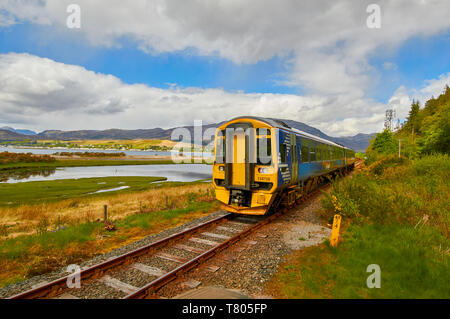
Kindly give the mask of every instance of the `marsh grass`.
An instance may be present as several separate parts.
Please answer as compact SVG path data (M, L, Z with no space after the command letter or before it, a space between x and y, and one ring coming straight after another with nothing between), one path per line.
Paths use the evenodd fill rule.
M4 171L11 170L19 171L22 169L29 169L33 168L36 169L64 167L74 167L97 166L112 166L135 165L148 165L171 164L175 163L170 159L134 160L98 159L71 159L69 160L57 160L53 162L29 162L7 163L0 163L0 171Z
M124 178L114 177L112 178L99 178L78 180L79 185L74 185L74 189L70 190L73 181L61 181L24 183L21 190L17 191L17 197L21 196L26 198L26 202L33 202L33 198L40 199L42 203L38 204L27 204L14 207L0 207L0 227L8 227L8 233L10 237L26 234L32 234L37 232L39 223L45 218L49 225L54 228L58 221L64 225L70 225L101 220L103 219L103 206L108 204L109 216L112 220L125 218L126 216L144 212L159 211L171 208L180 208L185 207L186 203L193 201L187 197L192 193L201 193L203 197L213 198L212 184L197 182L188 183L170 182L158 184L153 182L159 178L135 177ZM130 189L109 193L77 197L80 192L91 191L101 188L117 187L119 181L125 181L125 185L129 185ZM45 198L64 193L65 189L69 189L75 198L63 200L53 200L46 202ZM99 185L100 181L107 183ZM59 190L60 185L64 186Z
M109 232L105 230L102 220L98 217L102 214L94 214L90 211L84 216L86 220L74 220L63 214L58 224L47 221L42 216L37 226L39 230L30 235L22 235L0 241L0 287L32 276L48 272L71 263L78 263L97 254L105 253L151 234L157 233L165 229L177 226L205 215L217 208L217 203L211 195L210 184L203 183L196 185L187 185L158 190L165 194L149 191L138 194L127 194L110 197L110 204L117 205L127 200L143 200L150 198L148 205L153 208L145 211L124 212L117 207L111 206L112 214L111 219L115 226L115 231ZM172 208L166 209L165 204L166 195L170 200ZM138 201L135 208L139 207Z

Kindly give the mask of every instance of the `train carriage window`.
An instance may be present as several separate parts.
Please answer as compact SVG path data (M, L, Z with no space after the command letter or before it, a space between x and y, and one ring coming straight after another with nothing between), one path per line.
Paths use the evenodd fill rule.
M271 165L272 157L271 142L271 138L263 137L259 137L257 140L257 164L262 165Z
M301 150L302 152L302 163L308 163L309 161L309 153L308 146L302 146Z
M314 147L310 147L310 161L312 162L316 161L316 148Z
M283 143L281 144L280 145L280 149L281 163L287 163L287 148L285 144Z

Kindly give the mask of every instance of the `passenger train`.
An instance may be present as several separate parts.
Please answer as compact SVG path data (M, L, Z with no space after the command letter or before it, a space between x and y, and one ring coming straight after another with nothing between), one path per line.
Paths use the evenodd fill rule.
M338 144L290 127L281 120L248 116L235 118L221 125L216 131L215 140L213 170L213 182L217 199L221 202L224 209L230 212L242 214L263 215L272 212L281 206L292 206L304 196L312 191L327 180L339 174L354 168L355 160L355 151Z

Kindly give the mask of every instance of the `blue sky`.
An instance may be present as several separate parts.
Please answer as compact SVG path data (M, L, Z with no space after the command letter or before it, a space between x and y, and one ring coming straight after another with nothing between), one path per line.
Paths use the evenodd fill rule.
M68 37L66 33L55 33L52 27L34 25L26 23L11 26L7 28L0 28L0 53L27 53L65 63L79 65L96 72L115 75L127 84L144 83L154 87L166 88L173 84L183 87L215 88L220 87L230 91L243 91L247 93L286 93L297 94L302 93L301 88L283 85L283 74L287 71L286 58L275 57L268 60L249 64L238 64L218 56L205 56L197 55L194 49L156 55L146 53L139 49L136 43L123 38L115 48L108 48L90 45L76 34Z
M411 88L420 88L424 80L435 79L444 72L450 70L450 61L449 57L450 51L450 32L445 32L429 37L421 37L417 36L410 39L404 43L394 52L390 54L385 54L378 52L371 58L371 62L381 74L381 78L373 89L372 97L378 99L382 102L387 102L395 90L401 85ZM395 70L390 69L386 70L382 65L386 62L391 62L395 64Z
M127 84L144 83L154 87L166 88L173 84L183 87L215 88L220 87L230 91L243 91L247 93L263 93L304 94L301 87L284 85L283 81L289 66L289 57L274 57L266 61L247 64L238 64L218 56L205 56L197 55L194 50L185 50L178 52L155 55L146 53L139 49L136 43L123 38L117 47L109 48L90 45L77 35L69 37L62 33L53 34L51 27L23 23L0 29L0 53L27 53L65 63L79 65L96 72L115 75ZM450 31L430 37L414 37L405 42L396 51L384 53L381 49L369 58L369 63L373 65L380 74L380 79L374 85L369 96L385 104L399 86L420 87L424 80L437 78L445 70L450 70ZM393 68L387 69L382 65L393 62ZM48 34L52 34L49 39Z
M381 20L380 28L369 28L366 22L368 0L357 2L351 0L327 1L287 1L249 0L242 2L162 1L150 0L135 2L79 0L82 28L70 30L66 24L68 0L32 0L24 2L9 0L0 4L0 110L3 116L0 124L37 130L50 129L87 129L169 127L191 124L196 118L210 123L241 115L255 115L298 120L335 136L371 133L382 129L385 110L394 107L402 120L407 116L413 98L425 101L432 95L438 95L450 81L450 1L425 2L417 0L380 0Z

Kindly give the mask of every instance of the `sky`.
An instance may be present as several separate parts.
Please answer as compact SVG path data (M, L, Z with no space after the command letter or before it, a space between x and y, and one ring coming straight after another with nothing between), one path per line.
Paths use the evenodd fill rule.
M382 131L385 109L394 108L402 121L407 116L412 100L417 98L422 104L431 97L439 95L450 81L450 0L341 1L191 0L135 0L131 1L107 0L0 0L0 125L39 131L53 129L69 130L119 128L123 129L166 128L194 124L194 120L213 123L244 115L262 116L300 121L315 127L332 136L344 136ZM80 28L71 28L74 16L68 8L69 4L78 4ZM380 16L373 9L374 3L379 10Z

